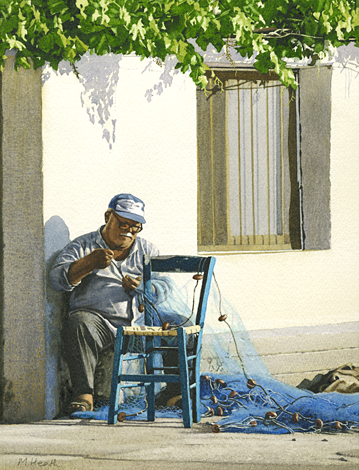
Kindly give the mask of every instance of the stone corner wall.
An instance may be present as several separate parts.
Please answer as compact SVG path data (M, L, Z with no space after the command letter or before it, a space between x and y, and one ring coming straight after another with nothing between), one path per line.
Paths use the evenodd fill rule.
M7 423L27 422L45 418L46 370L45 313L44 287L43 189L42 166L42 111L41 88L41 69L14 70L14 56L9 55L1 77L1 116L0 120L1 142L1 160L2 166L0 178L1 196L1 241L2 245L1 258L1 295L0 324L2 348L0 352L0 421Z

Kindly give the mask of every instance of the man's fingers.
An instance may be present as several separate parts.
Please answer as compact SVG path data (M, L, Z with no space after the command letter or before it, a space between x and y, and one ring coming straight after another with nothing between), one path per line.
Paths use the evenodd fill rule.
M124 279L125 284L129 285L130 286L136 286L136 282L135 284L134 279L129 277L130 276L125 276Z
M141 277L131 278L133 277L127 276L126 275L127 280L132 284L135 285L139 285L140 281L141 281Z
M132 290L136 289L139 285L141 280L141 277L132 278L131 276L125 275L123 279L123 287L126 289L130 289Z
M112 259L114 256L114 252L111 250L104 250L105 257L108 259L112 260Z
M114 252L112 250L108 249L96 249L90 253L91 258L93 263L93 268L101 269L105 268L109 266L114 256Z

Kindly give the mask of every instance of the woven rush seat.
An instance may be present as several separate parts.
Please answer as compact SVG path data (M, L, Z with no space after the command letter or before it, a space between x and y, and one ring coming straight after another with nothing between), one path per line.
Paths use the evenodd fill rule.
M123 327L123 335L128 336L134 335L135 336L163 336L161 337L171 336L176 337L178 332L177 328L167 330L163 330L162 327L136 326L129 327ZM201 329L200 325L194 325L192 326L188 326L184 328L186 335L200 333Z

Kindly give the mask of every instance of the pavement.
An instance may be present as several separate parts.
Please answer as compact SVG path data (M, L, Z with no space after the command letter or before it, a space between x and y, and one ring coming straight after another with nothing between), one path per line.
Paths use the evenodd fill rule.
M350 432L339 434L326 434L322 433L306 434L301 433L278 435L231 433L213 433L206 417L189 429L183 428L182 421L178 419L159 418L152 422L140 421L125 421L112 426L103 421L83 419L65 419L0 426L0 469L8 470L26 468L61 468L75 470L109 469L128 470L160 470L164 469L177 470L233 470L237 469L256 470L312 469L313 470L342 469L350 470L359 469L359 434Z

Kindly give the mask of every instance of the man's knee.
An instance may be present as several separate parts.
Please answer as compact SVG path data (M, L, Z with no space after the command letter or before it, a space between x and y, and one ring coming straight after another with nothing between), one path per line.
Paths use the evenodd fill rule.
M114 337L105 322L97 315L90 312L82 311L78 311L71 314L67 322L64 326L63 333L63 339L65 344L73 343L71 344L78 343L91 345L99 350L114 345Z
M72 328L77 328L81 325L91 323L93 322L95 315L89 312L83 311L77 311L75 312L70 314L70 315L67 321L67 325Z
M97 315L84 311L78 311L71 314L68 319L65 325L64 330L65 336L70 335L73 333L77 334L77 332L81 331L85 331L88 333L92 331L94 332L97 330L97 326L101 323Z

